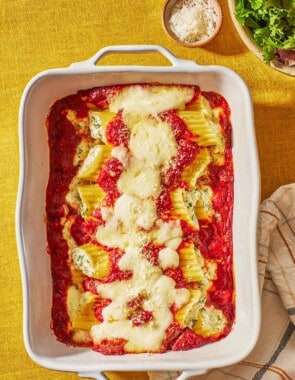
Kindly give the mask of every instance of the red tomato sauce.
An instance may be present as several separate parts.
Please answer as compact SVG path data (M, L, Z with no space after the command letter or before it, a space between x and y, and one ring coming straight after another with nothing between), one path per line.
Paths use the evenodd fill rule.
M97 181L101 188L105 191L106 195L105 202L107 206L113 206L116 200L120 195L120 194L117 188L117 182L123 170L123 166L119 160L115 158L110 158L105 164L98 176Z
M68 326L69 320L66 307L67 295L67 290L71 284L71 273L68 264L68 248L67 243L64 239L62 233L63 228L60 221L64 214L65 197L67 193L69 184L76 173L76 169L73 164L73 157L80 139L75 133L73 125L66 119L63 110L73 107L84 115L85 109L85 105L78 96L70 96L55 103L47 119L48 139L50 154L50 175L47 188L46 197L47 233L48 251L51 256L51 269L53 285L52 314L52 327L58 339L69 344L71 343L71 337L68 333ZM67 154L63 154L66 150Z
M112 96L118 92L126 86L123 85L116 85L112 86L107 86L95 87L91 89L83 90L78 91L77 94L85 103L85 104L89 104L94 105L102 110L107 108L109 104L109 100L111 96Z
M173 129L174 136L177 142L184 139L188 139L192 137L193 136L192 132L188 129L183 119L176 114L178 113L174 110L172 110L164 112L160 115L162 120L167 122L168 124L172 126L172 131Z
M187 188L187 185L181 178L182 171L190 164L191 164L196 157L199 152L200 152L200 148L198 144L188 139L182 139L178 141L178 150L177 155L174 159L172 163L167 171L162 177L162 181L165 186L171 190L175 189L179 187Z
M125 346L126 342L127 341L121 338L116 338L118 339L103 339L101 343L96 345L93 347L94 351L100 352L101 353L105 355L121 355L125 354L124 344Z
M128 128L120 117L116 117L116 118L108 123L106 130L106 137L108 142L114 146L118 146L122 145L127 146L130 138L130 132Z
M68 205L65 198L71 181L76 174L77 168L73 163L73 158L81 138L73 125L66 119L66 110L71 109L75 110L79 118L88 117L88 111L94 106L102 110L108 107L110 98L125 86L116 86L102 87L79 91L76 95L72 95L59 100L54 103L47 118L48 141L50 153L50 174L46 194L46 203L48 252L51 257L51 268L53 285L52 312L52 328L58 340L74 346L67 309L67 290L72 284L72 277L69 262L68 246L63 234L62 218L66 215L72 217L71 234L78 245L89 243L95 244L95 230L104 223L98 209L91 220L84 220L79 213ZM195 334L191 329L182 327L175 321L166 329L166 338L162 345L161 352L169 350L185 350L198 347L219 339L230 332L235 318L235 300L233 270L232 225L233 199L233 168L231 148L231 134L230 111L227 103L223 97L213 92L202 92L196 85L192 103L202 94L212 107L222 109L219 120L226 139L225 163L221 166L209 164L209 176L204 180L213 190L214 195L213 202L215 213L211 219L199 221L200 229L196 231L183 221L181 225L185 237L184 241L192 241L198 246L204 259L217 262L217 276L207 294L207 306L211 305L221 310L227 319L227 324L221 335L206 337ZM161 118L171 125L175 138L178 143L178 152L172 163L162 178L163 190L156 202L158 217L166 221L171 220L172 205L169 192L178 187L187 188L187 184L181 178L181 171L193 161L200 149L197 143L190 140L192 135L181 118L173 110L160 114ZM113 206L120 194L117 188L117 182L123 170L122 164L116 158L110 158L98 175L97 182L106 193L106 206ZM109 253L111 266L109 275L103 281L85 276L82 288L97 295L97 284L125 280L132 278L132 272L119 270L118 261L124 252L117 249L106 248ZM109 123L106 132L107 140L114 146L123 145L128 146L130 132L119 116ZM94 345L93 349L107 355L124 354L125 339L106 339L98 345ZM135 312L132 317L133 326L139 326L153 319L152 312L141 309L141 300L134 303ZM177 288L194 286L186 281L180 268L169 268L163 272L175 280ZM153 265L157 265L160 246L150 244L145 247L143 253ZM97 299L94 308L94 313L99 322L103 320L102 309L109 304L110 300Z
M72 225L71 228L71 234L77 244L77 245L81 245L89 243L91 243L95 244L95 234L97 227L103 224L102 218L101 220L94 219L96 220L87 220L83 219L80 215L76 215Z

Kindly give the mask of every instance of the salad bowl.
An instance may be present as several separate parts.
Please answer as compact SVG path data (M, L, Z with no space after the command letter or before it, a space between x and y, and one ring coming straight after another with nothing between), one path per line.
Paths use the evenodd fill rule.
M265 63L269 58L269 66L278 71L291 76L295 76L295 62L294 58L295 54L295 40L293 35L288 36L288 40L292 41L293 37L293 49L289 45L287 50L293 50L292 54L293 63L290 66L290 60L287 59L288 63L282 61L286 61L285 57L284 50L280 50L276 53L271 51L276 49L272 48L273 42L266 38L259 46L253 36L253 31L259 29L258 33L264 33L263 28L259 28L259 25L255 25L253 21L248 21L249 24L253 22L253 28L248 27L246 26L247 22L242 15L247 15L250 9L246 8L243 8L241 4L245 4L246 1L242 2L235 0L230 0L228 1L231 18L237 32L242 40L249 50ZM294 18L295 16L295 10L291 10L288 12L292 12ZM260 14L257 10L257 18L261 17ZM240 20L245 24L243 26ZM282 33L280 30L278 33Z

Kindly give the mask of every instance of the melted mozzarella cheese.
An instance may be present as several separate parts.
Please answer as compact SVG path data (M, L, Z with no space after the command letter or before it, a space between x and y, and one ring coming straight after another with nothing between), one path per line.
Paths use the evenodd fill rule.
M167 276L163 275L162 270L148 261L140 252L137 248L129 248L119 262L120 269L133 271L133 277L129 280L123 281L119 281L109 284L98 284L97 290L103 298L111 299L112 301L102 312L104 320L101 324L94 325L91 329L91 335L94 341L98 343L104 339L109 338L122 338L126 340L125 349L132 352L140 352L142 351L155 352L159 350L165 337L165 331L169 325L173 320L173 315L170 308L173 303L179 307L188 302L191 293L186 289L175 289L175 284L174 280ZM144 310L151 311L153 316L152 320L139 326L133 325L132 320L125 319L128 314L128 303L141 294L145 294L145 299L142 305Z
M192 98L194 94L193 87L179 87L175 86L171 87L165 86L153 86L136 85L127 87L118 93L111 99L109 107L110 111L115 112L123 111L123 115L131 115L135 118L140 118L144 115L155 115L169 109L184 109L186 103L188 103Z
M125 169L128 165L129 161L129 156L128 149L125 147L121 145L113 148L111 152L111 156L118 159L122 164Z
M178 267L179 263L179 256L176 250L175 250L168 247L161 250L160 250L158 258L159 264L160 267L164 270L170 267L174 268Z
M166 247L176 250L180 245L182 241L182 238L180 237L178 238L173 238L169 240L166 242L165 243Z
M113 212L112 208L106 207L107 206L102 206L100 209L102 219L107 222L108 222L109 220L110 222L113 217Z
M151 197L156 197L160 194L161 190L161 182L160 171L145 165L145 163L138 159L134 157L130 159L130 164L126 169L121 175L117 183L118 188L121 193L126 193L144 199Z
M172 158L176 156L177 152L177 144L171 128L166 122L151 118L144 118L133 126L129 146L132 154L137 158L146 162L146 165L160 167L164 166L166 169L170 163Z
M119 197L115 204L114 211L114 217L121 221L128 229L133 229L134 224L147 230L149 230L152 226L157 217L156 205L153 201L148 199L143 201L139 198L126 194L124 194L120 197Z
M182 230L179 222L177 221L173 221L165 222L161 220L160 220L158 221L157 222L157 228L154 233L154 237L156 242L160 244L164 244L169 247L172 248L170 244L168 243L174 241L174 245L181 242L182 234ZM178 246L174 248L176 249Z
M151 237L146 231L150 230L157 218L157 212L155 203L150 199L143 200L128 194L123 194L116 201L113 209L105 207L101 207L101 214L106 223L98 228L96 233L96 237L99 242L110 247L115 247L123 249L131 245L141 247L149 241Z
M96 238L100 243L109 247L115 248L119 248L123 250L130 246L143 246L149 242L149 238L147 233L142 230L133 228L131 229L126 228L124 225L114 218L104 226L99 226L96 233Z

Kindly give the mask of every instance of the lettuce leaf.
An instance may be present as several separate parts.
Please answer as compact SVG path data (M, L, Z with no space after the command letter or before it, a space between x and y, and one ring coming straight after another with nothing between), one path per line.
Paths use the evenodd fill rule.
M291 49L295 48L295 0L237 0L235 11L235 16L241 25L249 28L255 42L261 49L264 60L268 63L275 58L275 49Z

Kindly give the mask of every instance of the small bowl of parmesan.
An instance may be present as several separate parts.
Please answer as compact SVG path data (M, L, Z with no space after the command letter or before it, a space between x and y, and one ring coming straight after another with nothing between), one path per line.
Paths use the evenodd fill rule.
M167 0L165 4L162 16L162 20L163 26L168 35L180 44L187 47L196 47L205 45L215 37L221 27L222 19L222 13L221 8L217 0Z

